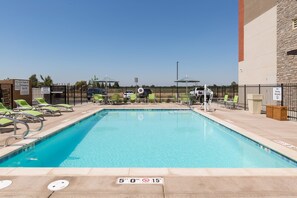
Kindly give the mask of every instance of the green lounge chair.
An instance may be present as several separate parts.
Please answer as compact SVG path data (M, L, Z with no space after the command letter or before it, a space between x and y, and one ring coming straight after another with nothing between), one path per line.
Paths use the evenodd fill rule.
M149 94L148 98L150 103L155 103L156 102L155 95L156 94L151 93L153 94Z
M34 100L37 102L39 107L44 107L51 106L55 107L62 108L68 111L73 111L73 106L68 104L57 104L53 105L48 103L43 99L45 98L35 98Z
M35 109L24 100L22 99L17 99L19 100L14 100L14 101L17 105L16 111L17 110L21 111L24 110L35 110ZM46 106L44 107L40 107L37 109L36 110L44 111L42 112L47 113L48 113L52 115L58 114L57 113L61 115L61 113L59 109L55 107L50 106Z
M180 96L180 100L181 104L189 104L190 103L190 99L188 95L184 94Z
M130 94L130 101L131 103L135 103L137 98L137 95L136 94L132 94L131 96Z
M236 109L238 106L238 102L239 98L236 94L236 96L234 96L233 101L228 101L226 102L227 108L228 106L231 110L231 108Z
M110 100L110 104L118 104L120 100L120 95L118 94L113 94Z
M224 100L220 99L219 98L218 103L223 104L225 107L227 105L228 99L228 95L226 94L223 99Z
M93 97L93 103L100 103L104 102L104 99L102 94L94 94Z
M27 118L33 118L31 117L42 118L44 121L44 116L41 112L33 110L26 110L18 112L15 112L9 109L7 109L0 101L0 115L13 116L17 117L18 115L22 115L26 117Z

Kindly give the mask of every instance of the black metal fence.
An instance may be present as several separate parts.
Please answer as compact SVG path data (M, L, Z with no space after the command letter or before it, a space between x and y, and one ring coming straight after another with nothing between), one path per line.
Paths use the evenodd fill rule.
M49 86L50 92L51 93L43 94L43 93L38 91L38 90L42 88L37 88L35 89L36 91L33 91L33 99L37 97L44 97L46 101L52 104L54 104L65 103L74 105L78 104L82 104L88 102L87 98L87 94L88 86L73 86L59 85Z
M262 106L262 111L266 113L266 105L271 105L286 106L288 109L288 118L291 120L297 120L297 84L282 84L264 85L258 84L260 85L248 85L238 86L239 104L244 110L248 110L248 95L251 94L259 94L263 95ZM281 90L280 100L274 100L273 96L275 87Z
M223 98L225 94L228 94L230 99L237 95L239 96L239 105L243 110L248 110L248 94L263 94L262 111L266 112L266 105L271 105L288 106L288 118L292 120L297 120L297 84L283 84L263 85L257 84L259 85L221 86L208 86L214 92L214 98ZM50 86L50 92L46 94L42 94L39 88L33 88L33 93L32 98L43 97L51 104L64 103L75 105L88 102L87 95L88 86L76 86L56 85L54 86ZM183 86L175 87L177 86L167 87L160 87L152 86L143 88L149 88L155 95L158 102L177 102L177 92L179 95L188 93L195 88L192 86L187 87ZM12 84L0 84L1 91L0 92L0 97L5 105L9 107L13 107L13 91L14 89ZM138 87L123 87L117 88L111 87L107 88L108 95L118 94L122 95L126 91L130 90L137 92ZM278 101L273 100L273 88L277 87L281 89L281 96L282 100Z

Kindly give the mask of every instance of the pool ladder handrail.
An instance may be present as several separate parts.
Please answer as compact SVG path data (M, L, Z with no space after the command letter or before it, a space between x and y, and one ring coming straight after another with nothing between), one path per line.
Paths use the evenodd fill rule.
M28 132L33 132L40 131L43 127L43 120L34 116L32 116L26 115L26 116L34 119L35 120L41 121L40 122L40 127L34 130L30 130L30 129L29 125L25 122L15 119L16 118L7 117L5 118L12 120L14 123L14 133L13 135L6 138L4 145L4 147L8 146L10 144L8 144L10 139L25 139L25 137L30 133ZM17 123L19 123L25 125L26 129L23 133L18 135L17 133L16 135L16 131L17 127L16 128Z

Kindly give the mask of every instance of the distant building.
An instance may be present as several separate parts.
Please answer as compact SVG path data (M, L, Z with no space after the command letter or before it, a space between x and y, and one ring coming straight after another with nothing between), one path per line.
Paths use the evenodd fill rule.
M289 83L297 83L297 0L239 0L239 54L238 77L238 81L239 85Z

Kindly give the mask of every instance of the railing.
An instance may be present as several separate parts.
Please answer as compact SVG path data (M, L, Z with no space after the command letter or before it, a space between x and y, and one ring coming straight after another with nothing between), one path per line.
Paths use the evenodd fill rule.
M247 95L250 94L261 94L263 95L262 106L262 111L266 113L266 105L272 105L287 106L288 108L288 118L291 120L297 120L297 84L281 84L263 85L260 84L256 85L246 85L238 86L239 104L244 110L248 110L248 107L247 102L248 104ZM282 100L278 101L273 100L273 88L277 87L281 89L281 99Z
M239 95L239 105L243 110L248 110L248 103L247 98L248 94L263 94L264 98L262 102L262 111L265 112L266 110L266 105L280 105L288 107L288 115L289 119L293 120L297 120L297 84L277 84L263 85L257 84L259 85L221 86L211 86L207 87L212 90L214 94L214 98L223 98L225 94L229 94L229 98L233 98L235 95ZM87 94L88 86L64 86L56 85L50 87L50 93L48 94L42 95L48 102L53 104L62 103L66 103L75 105L89 102L87 98ZM143 88L149 88L155 95L157 102L163 102L167 103L172 102L176 102L178 97L183 94L186 94L186 90L188 90L188 93L195 88L192 86L187 87L183 86L184 87L179 86L177 91L177 86L159 87L153 86L147 87L149 86ZM2 102L4 102L6 106L12 107L13 103L13 85L7 84L0 84L0 88L2 89ZM127 90L131 90L137 92L138 87L123 87L117 88L111 87L105 88L109 96L114 94L118 94L122 96ZM273 101L273 87L280 87L282 91L282 101ZM36 96L33 91L33 98ZM176 95L178 90L179 96Z

